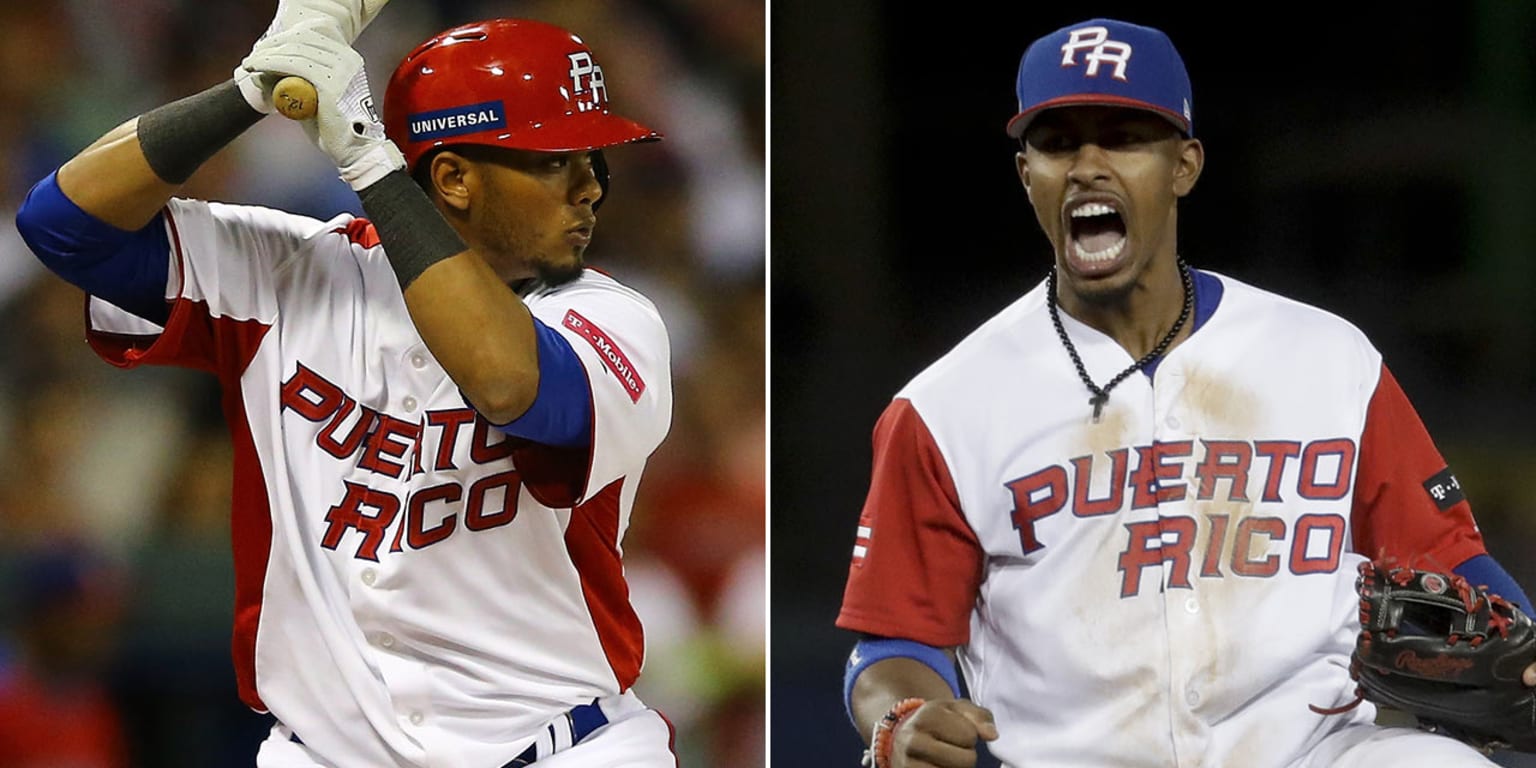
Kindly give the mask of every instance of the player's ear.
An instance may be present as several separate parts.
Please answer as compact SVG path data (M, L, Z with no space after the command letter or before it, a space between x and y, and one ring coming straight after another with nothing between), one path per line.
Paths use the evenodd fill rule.
M471 199L471 189L477 182L474 164L467 158L453 151L441 151L430 159L431 165L429 169L431 185L445 205L457 211L468 211Z
M1029 170L1026 159L1026 152L1022 149L1016 153L1016 168L1022 184L1028 196L1031 184Z
M1191 192L1203 169L1204 159L1203 146L1198 139L1182 139L1179 144L1178 156L1173 174L1174 193L1179 197L1186 196Z

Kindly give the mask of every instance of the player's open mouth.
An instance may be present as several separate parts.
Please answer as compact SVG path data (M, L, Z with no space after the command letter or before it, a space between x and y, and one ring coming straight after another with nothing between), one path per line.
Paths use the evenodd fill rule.
M1127 242L1125 223L1121 215L1114 207L1102 202L1092 201L1078 204L1069 211L1069 255L1082 271L1093 272L1109 267L1123 251Z

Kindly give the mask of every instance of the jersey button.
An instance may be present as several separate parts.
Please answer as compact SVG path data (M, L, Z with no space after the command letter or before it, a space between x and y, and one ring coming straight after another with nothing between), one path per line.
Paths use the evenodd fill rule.
M1200 609L1200 605L1197 599L1193 597L1189 597L1185 603L1185 608L1188 613L1193 614L1199 613Z
M409 716L410 722L414 725L419 725L425 720L424 715L420 712L412 712Z
M403 399L402 404L406 411L415 411L418 404L417 400L411 396L407 396Z
M380 633L377 641L380 646L387 649L393 647L395 643L395 639L391 634L385 633Z
M365 568L360 575L360 579L365 585L372 586L376 583L377 575L375 569L371 568Z
M413 367L419 370L426 368L426 358L424 354L418 352L412 354L410 358L410 362Z
M1178 429L1180 426L1180 420L1175 416L1169 415L1165 422L1168 427L1172 429Z
M1190 708L1195 708L1201 703L1201 697L1198 691L1192 688L1187 691L1186 698L1187 703Z

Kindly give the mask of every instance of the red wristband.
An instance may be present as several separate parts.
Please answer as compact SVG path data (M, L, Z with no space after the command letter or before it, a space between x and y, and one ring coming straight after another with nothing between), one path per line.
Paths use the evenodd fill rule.
M873 757L872 764L873 768L889 768L895 729L925 703L925 699L915 697L903 699L895 704L876 724L872 738L871 752Z

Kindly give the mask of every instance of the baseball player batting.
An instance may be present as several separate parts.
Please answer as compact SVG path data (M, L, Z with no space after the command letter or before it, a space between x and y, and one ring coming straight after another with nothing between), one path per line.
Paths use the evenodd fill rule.
M1351 659L1361 627L1356 566L1376 558L1445 571L1490 588L1529 614L1529 599L1487 552L1462 491L1380 354L1355 326L1326 312L1184 262L1177 249L1177 202L1192 192L1204 166L1187 71L1171 40L1157 29L1096 18L1054 31L1026 48L1017 76L1018 111L1006 131L1021 142L1015 165L1034 214L1055 254L1051 274L900 389L874 427L872 478L859 525L838 626L860 633L844 678L848 709L876 768L972 766L980 739L1008 766L1488 766L1488 757L1460 741L1416 728L1377 726L1375 706L1355 706ZM1529 654L1515 668L1516 685L1536 685Z
M233 523L237 583L233 654L241 698L278 721L255 760L263 768L382 766L490 768L676 765L670 724L631 692L642 664L643 638L621 567L621 543L646 461L669 430L672 403L668 334L652 302L613 277L582 267L608 181L603 149L662 138L658 132L612 113L603 67L580 36L534 20L497 19L448 29L414 48L393 73L378 114L353 40L382 3L284 0L271 27L224 84L148 112L114 130L35 185L17 218L20 229L41 261L89 293L88 342L114 366L178 365L217 375L236 453ZM174 191L200 164L272 110L272 88L295 76L316 90L316 115L301 125L361 198L368 220L345 215L324 222L272 209L177 198Z

